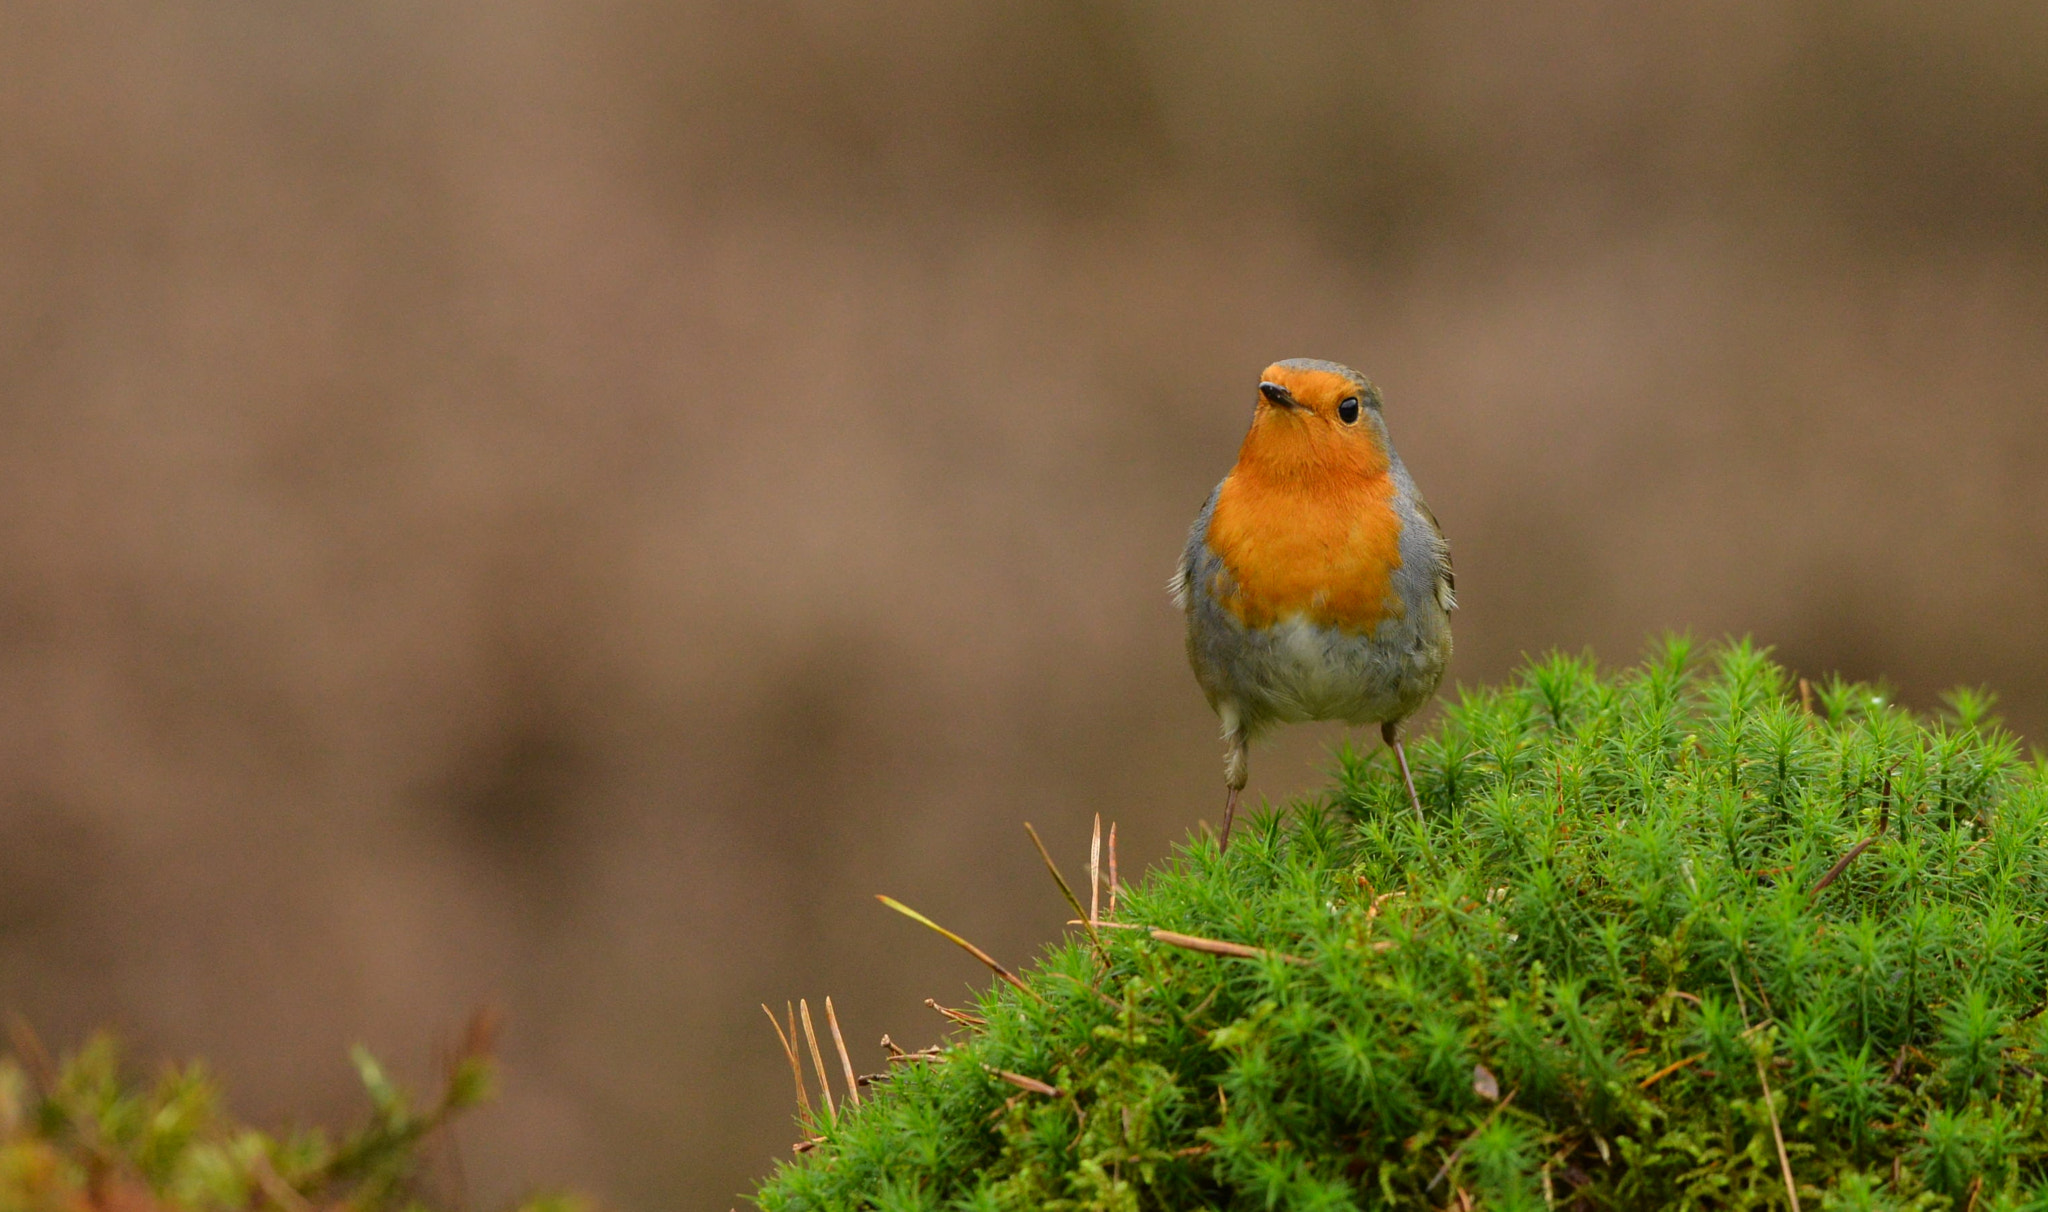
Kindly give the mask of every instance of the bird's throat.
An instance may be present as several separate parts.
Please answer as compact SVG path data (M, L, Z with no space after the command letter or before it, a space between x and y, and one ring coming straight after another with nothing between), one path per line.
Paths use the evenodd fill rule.
M1363 428L1338 428L1322 417L1266 405L1259 409L1239 451L1237 469L1276 482L1291 480L1322 484L1383 479L1390 471L1390 461L1376 434Z
M1225 567L1208 589L1244 626L1264 629L1291 617L1368 635L1385 620L1405 613L1392 579L1400 564L1401 522L1392 505L1396 489L1382 462L1376 475L1331 461L1243 459L1220 488L1206 539Z

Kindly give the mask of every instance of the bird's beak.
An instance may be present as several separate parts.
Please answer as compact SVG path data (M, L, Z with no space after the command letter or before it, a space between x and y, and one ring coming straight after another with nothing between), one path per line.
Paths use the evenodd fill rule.
M1301 407L1288 388L1278 383L1270 381L1262 381L1259 385L1259 390L1266 400L1278 407L1291 410Z

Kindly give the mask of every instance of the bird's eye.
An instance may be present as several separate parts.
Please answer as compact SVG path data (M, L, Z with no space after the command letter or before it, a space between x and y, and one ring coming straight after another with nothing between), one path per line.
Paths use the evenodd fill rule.
M1356 397L1347 397L1339 403L1338 412L1341 421L1346 424L1351 424L1357 421L1360 411L1360 400Z

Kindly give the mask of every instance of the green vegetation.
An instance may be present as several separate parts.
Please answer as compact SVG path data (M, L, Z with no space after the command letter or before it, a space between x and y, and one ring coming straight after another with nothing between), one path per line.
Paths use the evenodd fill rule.
M494 1065L485 1048L481 1023L451 1066L443 1090L430 1105L417 1109L368 1053L358 1049L353 1057L373 1108L369 1122L338 1141L316 1130L278 1138L235 1123L222 1111L217 1089L199 1066L167 1070L147 1085L125 1080L112 1039L102 1036L63 1061L50 1061L24 1032L12 1056L0 1057L0 1212L239 1212L261 1208L308 1212L315 1207L353 1212L426 1212L454 1201L433 1201L420 1177L430 1143L452 1117L490 1096ZM579 1204L556 1196L528 1200L519 1212L575 1212Z
M1746 642L1705 654L1674 638L1637 668L1602 674L1589 659L1552 656L1505 688L1466 694L1411 751L1428 818L1419 822L1384 758L1346 751L1327 795L1254 820L1224 857L1203 837L1125 894L1098 944L1079 932L1048 951L1017 986L994 982L955 1042L928 1059L903 1058L859 1106L813 1120L817 1147L781 1168L755 1195L767 1211L940 1209L1789 1208L1788 1173L1805 1209L2048 1208L2047 1014L2048 762L2027 760L1989 714L1989 695L1958 692L1940 720L1919 720L1867 685L1799 685ZM1245 958L1160 940L1154 928L1257 948Z

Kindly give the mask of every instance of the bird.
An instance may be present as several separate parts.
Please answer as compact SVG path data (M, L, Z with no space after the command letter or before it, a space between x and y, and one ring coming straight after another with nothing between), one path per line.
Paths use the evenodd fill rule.
M1248 777L1248 745L1277 724L1318 720L1380 725L1383 742L1394 751L1417 817L1423 813L1401 739L1401 725L1428 701L1440 685L1452 650L1450 615L1457 605L1450 546L1390 440L1380 389L1347 365L1315 359L1289 359L1270 364L1260 376L1250 425L1234 465L1202 504L1168 588L1186 619L1187 653L1197 681L1223 726L1226 796L1219 851L1226 851L1238 799Z

